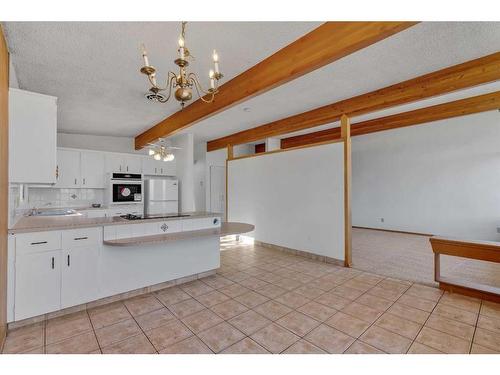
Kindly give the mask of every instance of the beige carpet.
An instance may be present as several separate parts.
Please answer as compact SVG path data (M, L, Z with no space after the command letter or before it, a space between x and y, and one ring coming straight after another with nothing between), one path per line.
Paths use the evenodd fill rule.
M434 259L428 236L397 233L357 228L353 228L353 267L358 269L383 275L433 285L437 285L434 281ZM500 287L500 264L463 259L454 257L441 256L442 276L456 277L466 280Z

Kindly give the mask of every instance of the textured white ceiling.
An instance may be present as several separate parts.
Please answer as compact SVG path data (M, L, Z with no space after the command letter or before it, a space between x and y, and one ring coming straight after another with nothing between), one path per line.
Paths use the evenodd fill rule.
M165 77L167 70L174 70L180 22L5 22L4 27L20 88L59 97L58 130L62 132L124 136L135 136L181 108L175 100L164 105L147 102L143 96L149 87L145 76L139 73L142 62L140 44L145 42L150 61L159 71L159 77ZM318 26L321 23L299 22L189 22L186 31L186 45L196 59L190 66L191 70L207 79L203 82L208 84L208 72L211 67L212 50L217 48L221 61L220 65L227 81Z
M496 52L500 50L500 22L442 22L438 23L424 22L417 25L295 80L231 108L184 131L194 132L198 140L210 140L263 124L374 90L453 65ZM245 112L243 108L250 108L250 112ZM321 128L315 128L305 132L315 131Z
M137 72L142 63L139 48L141 41L147 44L151 63L159 68L160 74L168 68L173 69L172 60L176 51L176 42L179 32L179 24L170 22L156 23L49 23L37 22L33 23L5 23L6 33L21 88L53 95L59 97L59 130L65 132L130 136L138 134L179 109L177 102L160 105L146 102L143 95L147 87L145 77ZM240 104L185 130L194 133L197 141L210 140L386 86L452 65L500 51L500 22L442 22L438 23L424 22L300 78ZM222 60L221 65L226 81L235 76L319 25L315 23L267 22L263 23L203 23L188 23L187 44L197 59L191 66L198 72L208 72L210 65L210 55L213 48L218 50ZM488 88L478 87L473 93L487 92Z

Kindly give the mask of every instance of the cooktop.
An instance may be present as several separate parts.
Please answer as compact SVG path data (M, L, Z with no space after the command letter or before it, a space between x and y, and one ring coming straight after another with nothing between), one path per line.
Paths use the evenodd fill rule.
M125 219L128 220L138 220L157 219L170 218L187 217L191 215L187 214L166 214L146 215L140 215L129 214L125 215L121 215L120 217Z

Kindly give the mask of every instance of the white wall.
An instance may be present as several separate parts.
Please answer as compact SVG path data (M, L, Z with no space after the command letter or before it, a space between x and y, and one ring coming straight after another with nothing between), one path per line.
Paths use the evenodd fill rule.
M121 137L109 136L91 135L81 134L59 133L57 135L57 146L62 147L86 149L101 151L132 153L138 153L143 154L147 153L147 149L136 151L135 149L133 137Z
M388 229L488 240L500 240L497 228L500 224L500 113L496 110L427 124L355 137L352 141L353 184L352 203L353 225L366 227Z
M340 260L344 260L344 204L343 165L343 142L324 145L236 160L229 162L228 190L229 220L255 224L254 238L260 241L326 256Z
M186 212L195 211L194 177L194 149L193 134L183 134L172 138L172 145L181 148L175 152L176 160L177 177L180 185L179 194L179 210L182 212Z
M218 166L225 167L225 163L227 158L227 149L225 148L214 151L206 152L205 159L205 194L206 210L211 212L212 208L210 206L210 166ZM234 146L233 151L234 157L253 154L255 150L253 145L240 145ZM203 143L204 147L204 150L206 150L206 143Z
M194 191L195 207L196 211L206 211L206 192L205 188L206 174L205 167L206 169L206 143L199 143L194 145Z

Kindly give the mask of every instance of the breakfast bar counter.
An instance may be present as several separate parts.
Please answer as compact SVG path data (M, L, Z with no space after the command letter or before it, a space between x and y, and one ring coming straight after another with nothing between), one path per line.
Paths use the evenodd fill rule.
M232 222L222 222L220 228L214 228L198 230L178 232L165 234L123 238L112 240L103 240L104 245L113 246L135 246L143 244L153 244L172 241L178 241L200 237L213 236L217 236L221 237L229 235L236 235L250 232L254 230L254 225L244 223Z

